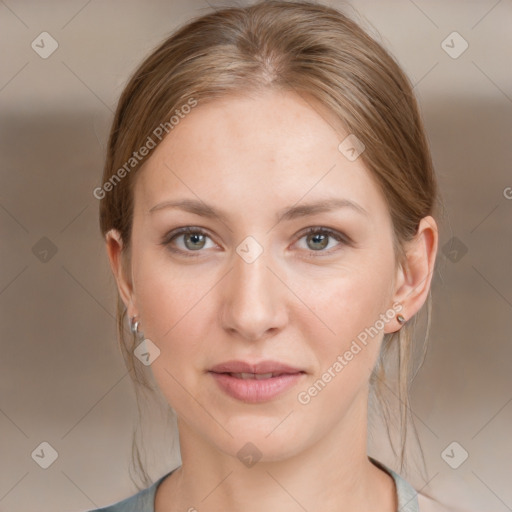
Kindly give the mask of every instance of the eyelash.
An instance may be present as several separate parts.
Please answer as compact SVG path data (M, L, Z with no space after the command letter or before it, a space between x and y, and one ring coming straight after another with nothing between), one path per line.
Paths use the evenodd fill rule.
M161 245L165 246L172 252L189 257L199 257L201 250L194 251L178 249L171 247L171 243L180 236L186 234L196 234L203 235L211 239L208 233L203 228L187 226L188 227L179 228L165 235L161 242ZM310 227L298 237L297 242L308 235L319 234L325 234L334 239L341 244L349 246L354 246L353 241L347 235L325 227ZM311 253L306 257L311 257L315 258L321 256L330 255L340 248L337 246L328 250L323 250L315 251L311 250L306 252ZM320 253L318 255L313 253ZM196 252L199 254L194 254Z

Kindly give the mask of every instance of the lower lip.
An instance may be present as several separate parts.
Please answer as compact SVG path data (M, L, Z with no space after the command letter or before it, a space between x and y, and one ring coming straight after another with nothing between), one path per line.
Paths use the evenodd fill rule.
M261 380L253 379L243 379L237 378L225 373L219 373L209 372L213 377L221 389L233 398L250 403L258 403L270 400L294 386L305 375L304 373L286 374Z

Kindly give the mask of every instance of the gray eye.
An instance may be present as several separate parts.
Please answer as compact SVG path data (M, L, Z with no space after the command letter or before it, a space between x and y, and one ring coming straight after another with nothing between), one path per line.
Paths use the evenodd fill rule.
M187 233L182 235L184 237L185 245L187 249L194 250L202 249L204 247L207 236L197 233Z
M330 236L327 234L316 233L307 235L306 240L308 247L314 250L319 250L323 249L327 247Z

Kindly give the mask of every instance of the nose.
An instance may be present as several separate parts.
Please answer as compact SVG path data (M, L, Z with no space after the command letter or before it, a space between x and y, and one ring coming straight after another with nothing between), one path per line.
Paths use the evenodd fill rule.
M277 276L270 259L265 251L254 261L249 263L235 253L233 257L233 267L224 280L224 286L222 286L222 304L221 319L223 328L231 334L235 334L244 339L252 341L267 337L280 331L287 323L286 287Z

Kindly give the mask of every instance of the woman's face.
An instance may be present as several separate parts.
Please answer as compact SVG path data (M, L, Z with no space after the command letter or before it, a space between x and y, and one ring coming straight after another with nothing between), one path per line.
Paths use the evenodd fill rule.
M161 352L151 365L157 383L183 425L226 453L234 455L250 440L269 461L299 452L329 434L343 431L344 436L365 436L368 381L377 358L383 333L399 329L393 305L397 283L392 240L392 224L385 200L363 164L352 152L338 149L340 142L350 133L334 132L334 120L311 101L290 93L269 92L253 98L231 98L195 107L154 151L138 177L135 193L131 256L132 286L130 298L124 297L131 315L138 314L144 334ZM213 366L234 360L256 363L272 359L303 372L269 380L246 380L212 373ZM274 396L267 390L284 382L288 385ZM186 202L189 208L165 206L167 202ZM221 382L238 392L234 396L223 389ZM175 233L182 228L189 228L193 233Z

